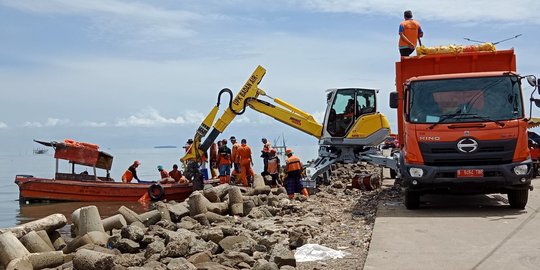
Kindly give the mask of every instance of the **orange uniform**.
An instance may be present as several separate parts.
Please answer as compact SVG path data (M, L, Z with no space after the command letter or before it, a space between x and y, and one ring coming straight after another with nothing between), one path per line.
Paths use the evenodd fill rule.
M419 37L422 37L423 33L420 24L416 21L412 19L407 19L400 23L399 32L399 33L403 33L412 44L416 47L418 40ZM410 45L407 41L400 37L399 42L399 47L402 48L406 48L410 46Z
M181 172L182 171L176 170L178 169L173 169L173 170L169 172L169 176L175 180L175 182L180 182L183 176Z
M237 149L236 154L237 154L236 158L240 161L240 163L242 183L246 188L248 185L248 181L247 176L253 177L254 173L251 166L252 160L252 153L251 149L248 145L244 144L243 144Z
M231 158L230 156L231 163L235 164L234 169L233 169L231 174L236 177L237 176L240 174L239 169L239 163L238 154L237 156L238 149L241 145L240 144L236 142L237 143L233 143L231 151Z

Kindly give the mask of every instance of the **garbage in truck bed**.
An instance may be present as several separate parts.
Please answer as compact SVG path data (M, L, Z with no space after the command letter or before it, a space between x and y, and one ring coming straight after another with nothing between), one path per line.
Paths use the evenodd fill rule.
M490 52L496 51L496 46L492 43L488 42L483 44L473 45L451 45L431 47L421 46L416 48L418 56L424 55L445 54L456 54L466 52L479 52L483 51Z

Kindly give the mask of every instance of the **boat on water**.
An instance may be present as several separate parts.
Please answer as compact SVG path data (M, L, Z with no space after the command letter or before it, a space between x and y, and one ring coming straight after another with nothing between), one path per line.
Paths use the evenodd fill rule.
M35 155L42 154L46 154L48 153L48 149L44 148L37 148L33 150L33 154Z
M147 194L150 199L157 200L163 199L180 201L187 198L193 191L192 183L159 184L154 182L132 183L114 182L109 173L112 166L113 156L100 150L98 145L75 141L66 139L62 142L48 142L33 140L36 142L46 146L52 147L55 151L56 166L55 177L51 179L36 177L32 175L17 175L14 182L19 186L20 196L20 202L51 201L137 201ZM59 172L59 160L65 160L72 164L70 173ZM90 167L94 173L90 174L86 170L81 173L75 173L75 165ZM105 176L97 176L97 169L106 170ZM211 179L208 183L213 184Z

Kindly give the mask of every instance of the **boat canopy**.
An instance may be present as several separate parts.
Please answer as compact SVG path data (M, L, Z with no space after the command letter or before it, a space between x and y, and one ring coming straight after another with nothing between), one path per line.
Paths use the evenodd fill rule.
M84 142L78 142L70 139L66 139L62 142L53 141L49 142L34 140L37 143L54 148L55 152L54 158L59 159L67 160L74 164L88 166L106 170L110 170L112 166L113 156L100 150L98 145Z

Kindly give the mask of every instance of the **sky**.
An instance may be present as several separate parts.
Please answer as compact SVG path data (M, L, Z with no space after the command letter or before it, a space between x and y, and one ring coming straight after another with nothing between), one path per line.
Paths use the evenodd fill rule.
M508 1L442 1L266 0L252 1L230 0L158 0L154 1L88 0L0 0L0 139L3 151L35 148L32 139L57 140L68 138L96 143L109 148L141 148L159 145L183 145L215 103L220 89L227 87L237 91L259 64L268 70L260 86L271 96L281 98L313 115L320 121L325 113L325 89L344 87L363 87L380 89L377 109L387 116L396 131L396 112L388 107L388 94L395 89L394 64L400 59L397 48L398 28L404 10L410 9L424 30L424 45L473 44L463 38L494 42L520 34L519 38L498 44L499 49L516 49L518 73L540 75L537 63L540 47L538 34L540 2L524 0ZM316 145L316 139L253 111L249 111L233 122L222 137L234 135L259 145L261 136L272 140L283 134L290 145ZM525 97L529 96L532 88L525 87Z

